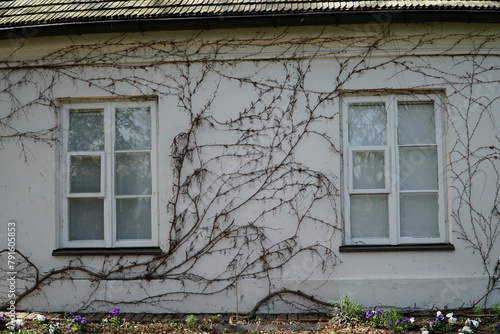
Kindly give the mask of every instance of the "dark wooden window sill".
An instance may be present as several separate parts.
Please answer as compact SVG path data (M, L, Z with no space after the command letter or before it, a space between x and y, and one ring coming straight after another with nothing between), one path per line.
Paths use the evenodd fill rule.
M454 251L455 249L454 245L447 243L445 244L413 244L391 245L344 245L339 247L339 252L347 253L356 252L387 252L418 251Z
M112 255L116 255L120 256L127 255L159 255L163 254L163 253L160 247L124 247L122 248L64 248L53 250L52 256L87 256L106 255L104 256Z

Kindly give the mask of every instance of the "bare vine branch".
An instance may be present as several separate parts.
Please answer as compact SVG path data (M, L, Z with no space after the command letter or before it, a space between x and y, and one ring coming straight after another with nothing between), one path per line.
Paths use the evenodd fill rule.
M388 68L392 70L386 79L418 77L416 86L401 81L401 87L384 87L384 82L377 83L376 94L383 94L397 89L420 92L447 87L450 101L459 97L468 105L447 104L449 128L457 139L448 152L449 183L456 194L451 216L454 235L479 255L489 281L483 300L499 287L500 272L498 254L493 253L500 240L500 208L499 138L487 145L474 145L480 124L495 117L491 107L500 97L476 93L475 88L495 85L500 68L489 61L493 55L490 44L499 42L500 36L483 31L442 36L434 34L399 34L386 25L376 34L329 34L322 31L312 36L293 38L285 31L276 35L260 34L246 38L204 39L203 32L189 39L131 41L125 36L113 37L95 44L74 44L49 53L38 59L14 63L6 61L0 68L2 82L0 98L10 104L10 113L0 117L0 145L13 140L20 145L20 152L27 160L31 142L54 143L59 128L53 125L36 130L27 130L19 119L29 123L38 107L50 108L57 114L55 91L58 85L70 82L76 90L87 88L108 96L153 95L173 99L186 122L169 144L174 178L171 185L172 195L162 217L168 217L168 241L162 245L164 254L154 257L103 257L100 267L89 266L81 259L53 269L44 269L20 251L26 269L23 278L29 283L16 299L17 304L58 281L71 280L74 274L84 275L93 285L87 300L81 300L80 309L85 310L115 302L96 298L96 292L109 281L175 281L184 285L184 290L152 292L141 286L147 297L124 303L152 303L163 306L165 301L200 295L214 295L233 290L235 271L237 279L256 278L267 281L269 295L260 300L248 316L252 318L262 305L283 294L298 296L322 306L330 305L304 292L279 288L275 278L300 256L311 256L318 270L329 277L341 262L333 239L342 233L340 176L328 174L303 157L302 144L316 141L327 147L333 157L342 159L337 132L325 131L325 124L334 126L340 117L330 110L341 95L354 88L352 83ZM225 100L224 89L235 88L246 92L232 115L221 114L217 108ZM478 179L498 185L490 196L489 211L476 208ZM334 73L329 86L323 89L313 83L317 62L328 60ZM200 271L200 264L215 258L224 263L225 269L212 276ZM433 64L432 59L444 59L457 68L462 65L467 71L452 71ZM287 230L273 227L273 219L281 219L282 212L286 212ZM428 52L430 46L440 45L449 40L455 41L437 52ZM313 230L321 231L322 240L311 240L307 233ZM326 217L318 212L319 206L327 206L333 215ZM188 288L184 282L196 282L197 289ZM464 51L463 45L475 44L474 50ZM20 98L20 90L31 93ZM393 45L401 46L397 51L390 51Z

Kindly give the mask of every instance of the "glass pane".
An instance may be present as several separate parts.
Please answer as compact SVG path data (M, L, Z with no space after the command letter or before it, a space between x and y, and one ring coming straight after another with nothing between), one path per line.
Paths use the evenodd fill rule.
M398 103L398 142L400 145L411 144L432 144L436 143L435 121L434 114L434 105L431 101L424 103Z
M376 151L369 152L363 151L353 151L353 183L354 189L385 189L385 163L384 152Z
M388 195L350 195L350 203L351 237L356 238L389 238L388 198Z
M386 128L387 120L385 107L385 103L372 103L370 104L353 104L349 105L349 120L348 124L349 130L349 141L351 146L380 145L386 145Z
M399 157L400 171L400 190L438 190L438 185L437 152L437 147L400 147Z
M151 175L150 152L141 152L139 153L119 153L115 154L115 191L116 195L144 195L151 194Z
M100 151L104 150L104 124L103 109L70 109L69 130L69 151Z
M101 190L101 156L70 156L70 193L99 193Z
M151 128L150 107L144 107L142 108L117 108L115 112L115 123L116 129L115 150L129 150L150 149L151 145Z
M69 240L104 240L104 199L69 199Z
M140 198L138 199L117 199L116 205L117 215L117 240L130 239L151 239L151 198Z
M438 198L437 194L400 194L400 211L401 233L401 237L439 237L438 212Z

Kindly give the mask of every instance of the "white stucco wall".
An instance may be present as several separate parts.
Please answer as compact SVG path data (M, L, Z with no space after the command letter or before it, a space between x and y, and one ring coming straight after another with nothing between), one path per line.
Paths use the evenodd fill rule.
M499 38L486 41L476 55L470 55L470 50L480 44L482 36L499 35L500 26L438 25L392 26L392 36L370 53L366 62L375 69L354 75L341 87L342 91L399 90L434 90L447 99L447 128L442 138L449 152L455 150L447 159L454 173L448 174L446 186L449 206L446 211L448 239L455 247L454 251L422 251L339 253L338 248L343 242L342 232L312 224L301 227L301 242L320 243L333 249L341 263L337 266L320 270L318 260L309 256L298 256L280 271L271 272L275 291L281 287L307 292L323 300L334 300L346 295L366 306L374 305L421 308L469 306L486 293L488 277L479 252L472 249L457 233L456 218L471 232L471 211L458 201L459 192L466 188L473 209L498 224L499 214L491 211L498 203L498 160L493 158L499 151L500 102L498 98L500 42ZM3 60L0 102L0 116L8 115L12 107L12 98L4 90L10 83L26 74L28 80L9 90L17 100L14 105L30 104L45 87L50 87L52 100L30 106L11 121L17 128L33 131L58 126L58 99L113 97L111 93L88 83L91 78L144 78L153 83L150 88L121 81L112 86L114 93L125 96L158 95L158 204L159 246L168 250L171 213L165 209L174 194L172 188L173 172L170 146L176 135L188 129L189 119L179 106L178 96L167 94L161 84L171 84L165 74L176 75L179 57L168 57L152 71L124 66L118 70L112 67L64 66L75 54L46 55L71 45L106 43L112 48L115 41L142 42L181 40L196 35L191 32L166 32L118 36L104 35L31 38L20 49L17 41L0 41L0 56ZM215 95L210 110L220 121L235 118L257 98L257 91L224 78L224 75L282 82L285 77L284 65L295 62L286 58L305 57L301 65L310 66L304 85L311 93L306 96L316 100L318 92L334 91L336 79L353 69L367 44L378 35L362 26L291 29L287 32L270 29L259 32L271 40L279 33L283 33L278 42L260 49L256 40L228 51L215 66L223 72L209 74L192 102L194 110L200 110ZM65 266L72 258L97 271L102 264L103 256L53 257L52 250L62 247L59 232L61 209L59 152L57 142L51 145L41 142L2 138L0 144L0 248L6 248L7 222L16 221L16 248L38 266L41 274ZM139 305L125 304L157 292L198 291L196 282L153 281L149 282L115 281L104 283L89 297L93 284L84 273L73 273L70 278L56 281L21 301L19 309L62 311L77 309L90 300L124 301L120 308L126 312L235 312L234 290L208 296L175 297L168 303L155 301ZM342 190L342 155L319 138L312 135L297 146L293 159L327 176L337 189ZM314 112L329 117L313 125L318 132L327 134L338 151L342 147L339 95L334 94ZM255 277L238 281L239 312L248 311L269 292L268 281ZM338 192L329 199L319 201L313 206L314 215L342 228L342 192ZM280 211L260 222L276 228L269 234L270 240L279 240L290 231L292 213ZM258 33L251 29L236 31L205 31L197 40L251 39ZM224 259L214 255L193 270L201 276L216 277L225 266ZM199 143L232 143L236 137L207 127L199 130ZM318 36L346 36L318 48L314 43L296 48L293 37ZM235 213L234 220L249 221L272 204L252 203ZM467 159L459 159L467 146L478 155L468 160L479 169L471 184L461 184L460 178L466 179ZM488 241L481 234L478 239L492 243L490 262L486 268L492 270L500 254L500 238L497 234ZM138 52L146 56L120 60L122 65L146 65L155 51L145 48ZM301 93L292 117L299 121L305 117L306 95ZM229 157L218 164L226 173L239 166L241 160ZM474 71L478 72L473 87L462 79ZM289 306L276 302L271 312L289 311ZM109 310L102 302L91 305L87 310ZM487 112L469 102L475 99L483 99ZM195 79L202 64L193 62L191 74ZM206 49L189 57L196 59L211 53ZM6 253L2 253L0 268L6 273ZM289 91L276 106L287 107ZM24 281L18 278L18 292L24 291ZM497 302L500 295L497 290L488 302ZM483 156L488 156L488 163L476 164ZM419 38L436 41L414 44ZM37 66L43 63L56 66L42 69ZM242 189L241 198L253 189ZM8 302L7 296L2 293L0 302ZM484 152L484 147L495 146L490 152ZM290 64L291 76L297 70ZM187 50L195 50L195 42ZM69 73L82 80L71 79ZM167 43L159 48L170 49ZM0 134L10 130L0 128ZM408 52L407 57L395 58ZM340 64L347 66L340 72ZM414 71L404 70L406 65Z

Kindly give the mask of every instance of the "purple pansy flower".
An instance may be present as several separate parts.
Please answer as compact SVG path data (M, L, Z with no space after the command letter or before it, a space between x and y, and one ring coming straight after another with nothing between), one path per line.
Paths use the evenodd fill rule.
M111 314L113 317L117 317L120 313L120 310L118 308L114 308Z
M443 314L439 311L437 313L436 322L441 323L443 322L444 318Z

